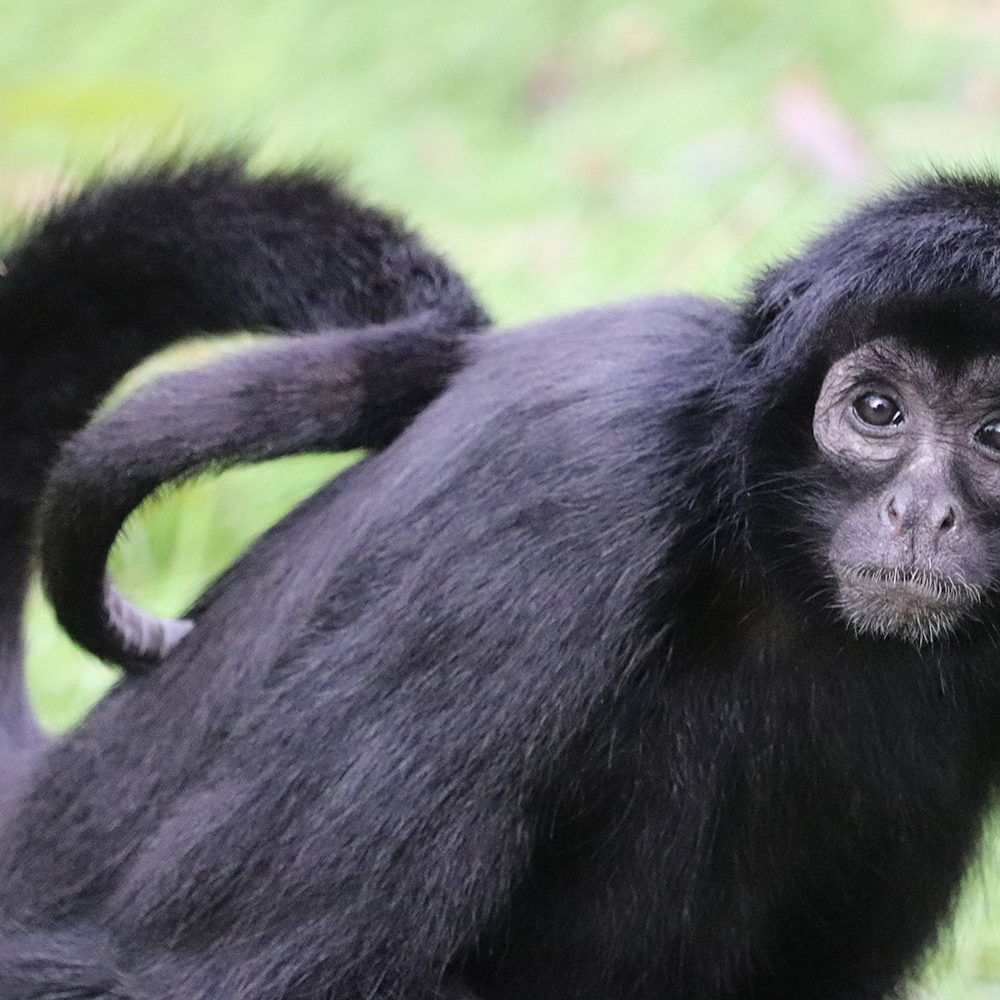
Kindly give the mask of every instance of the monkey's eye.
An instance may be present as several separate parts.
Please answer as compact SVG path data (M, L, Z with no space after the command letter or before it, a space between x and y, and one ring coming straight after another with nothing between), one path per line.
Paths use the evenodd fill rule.
M904 419L901 409L894 399L881 393L869 392L855 399L852 406L855 416L865 425L876 427L884 427L897 426L902 423ZM997 426L998 441L1000 439L1000 421Z
M1000 452L1000 420L996 420L982 426L975 434L975 440L981 445L995 452Z

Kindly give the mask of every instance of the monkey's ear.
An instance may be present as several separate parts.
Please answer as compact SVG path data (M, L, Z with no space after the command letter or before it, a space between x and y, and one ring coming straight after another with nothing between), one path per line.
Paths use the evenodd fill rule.
M775 326L780 317L799 299L808 291L812 284L811 280L803 276L788 274L788 267L776 267L767 271L755 281L743 311L743 322L734 329L732 338L734 347L739 351L759 343Z

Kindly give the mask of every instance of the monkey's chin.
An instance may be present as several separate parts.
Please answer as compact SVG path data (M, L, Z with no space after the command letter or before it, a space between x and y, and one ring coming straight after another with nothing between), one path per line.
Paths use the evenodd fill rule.
M874 565L837 566L838 604L842 615L857 634L902 640L917 646L923 646L951 633L972 616L984 597L984 589L958 577L936 574L928 570L891 568Z

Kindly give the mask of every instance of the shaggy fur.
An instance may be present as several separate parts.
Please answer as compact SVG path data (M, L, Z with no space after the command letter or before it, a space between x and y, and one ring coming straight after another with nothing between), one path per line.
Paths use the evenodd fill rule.
M924 647L856 631L838 615L826 547L842 503L860 488L820 455L810 432L813 405L830 361L888 329L950 359L994 348L1000 288L1000 186L987 179L935 179L872 203L761 280L742 309L686 298L639 301L462 340L460 370L438 381L403 434L302 505L257 543L197 604L193 630L151 671L123 679L76 730L44 752L0 836L0 995L9 1000L70 998L279 1000L481 998L488 1000L871 1000L888 997L934 938L975 844L1000 764L1000 675L990 593L978 623ZM272 377L325 381L268 356L154 387L77 438L55 475L45 518L45 574L63 621L86 642L102 619L103 556L125 512L160 482L187 471L182 444L213 461L267 452L241 438L242 420L268 420L267 397L242 417L234 384L253 394ZM5 417L3 447L20 449L25 427L55 440L70 428L42 390L54 350L14 380L10 404L31 410L21 425ZM64 317L125 308L115 286L50 279L29 284L36 306L58 292ZM32 344L62 332L78 360L103 359L110 325L46 324L36 321ZM297 433L309 399L272 411L284 451L340 442ZM322 293L294 248L308 218L290 197L285 280ZM1000 568L997 511L967 498ZM6 495L33 502L40 482L17 473ZM169 319L188 302L162 289L149 303ZM206 274L206 306L231 286ZM407 375L381 368L365 386ZM132 235L141 242L154 230L146 217ZM4 337L20 336L5 305Z
M85 420L115 381L144 357L183 336L251 329L300 334L323 331L231 358L200 372L161 380L151 392L161 422L152 453L133 449L148 423L130 402L101 424L102 463L77 470L71 459L88 441L71 444L49 489L53 499L43 538L47 589L69 634L97 655L135 669L163 654L183 632L141 615L105 584L103 566L113 536L102 536L110 511L135 506L158 483L206 468L309 450L379 447L391 440L459 365L463 334L486 323L486 316L463 281L394 219L351 200L334 181L304 172L251 179L237 160L219 160L185 168L163 167L123 181L95 185L48 215L8 254L0 289L0 325L5 386L0 401L0 499L12 497L0 517L18 519L5 536L19 543L58 445ZM87 477L101 487L100 507L88 510ZM17 607L22 587L14 580L0 599ZM24 564L23 552L12 557L14 575Z

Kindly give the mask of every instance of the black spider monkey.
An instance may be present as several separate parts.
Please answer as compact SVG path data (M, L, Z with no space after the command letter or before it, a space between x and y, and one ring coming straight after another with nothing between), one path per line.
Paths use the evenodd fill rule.
M290 341L152 386L74 437L51 473L41 517L43 575L62 621L84 645L132 669L77 729L34 761L0 831L0 995L15 1000L50 998L451 998L578 1000L874 1000L891 996L946 916L1000 773L1000 686L996 625L1000 538L1000 181L939 177L873 201L759 281L740 307L686 298L636 301L487 336L476 300L436 257L412 270L414 281L433 271L432 322L407 333L411 305L371 319L379 329ZM359 326L381 294L373 281L361 310L270 322L231 305L262 286L294 303L336 297L386 260L381 251L358 258L323 237L368 217L317 181L257 180L211 167L107 187L54 215L8 264L8 299L0 285L0 330L16 314L38 344L66 329L60 349L87 358L106 331L130 331L147 348L182 328ZM144 619L106 586L103 559L124 516L158 484L212 463L351 444L381 447L277 524L197 602L191 630ZM3 442L23 458L6 492L20 540L56 447L138 348L81 391L76 370L61 372L61 393L40 395L54 349L20 365ZM122 296L113 281L65 283L95 256L55 269L66 244L99 228L106 256L125 255L146 294ZM267 250L243 260L239 240L189 255L235 203L244 237L251 221L287 238L246 240ZM175 271L138 266L162 228ZM17 624L25 564L22 544L7 619ZM53 410L48 452L22 441ZM206 176L214 193L201 213L184 209ZM47 315L43 290L57 290L64 327ZM173 203L168 226L156 225L146 204ZM106 312L79 335L82 301ZM8 732L30 731L19 694ZM394 248L400 231L376 214L374 226ZM27 280L32 251L46 264L47 280ZM134 226L107 225L118 198ZM192 300L219 322L190 321ZM398 269L380 277L403 298ZM67 418L55 403L83 392Z

